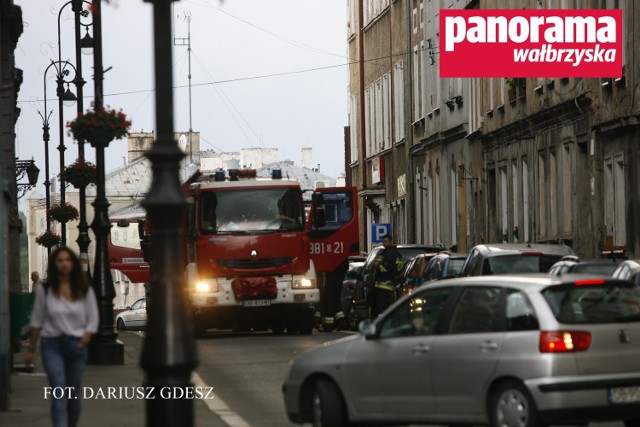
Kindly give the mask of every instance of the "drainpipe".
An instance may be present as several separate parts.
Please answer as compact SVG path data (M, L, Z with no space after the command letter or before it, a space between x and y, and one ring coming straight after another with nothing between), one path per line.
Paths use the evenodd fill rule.
M365 94L364 55L364 34L363 29L364 27L363 0L359 0L358 5L358 53L359 75L359 97L360 119L360 138L361 144L360 155L361 161L360 163L362 179L361 188L365 190L367 186L366 159L366 142L365 138L366 132L364 92ZM363 248L367 248L368 238L368 234L366 216L366 205L363 203L362 233L363 237Z

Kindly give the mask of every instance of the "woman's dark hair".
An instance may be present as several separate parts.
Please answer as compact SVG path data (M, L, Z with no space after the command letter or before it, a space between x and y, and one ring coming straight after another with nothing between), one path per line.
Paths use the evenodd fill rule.
M55 295L59 295L59 276L56 264L59 255L65 252L68 253L72 261L73 266L70 275L70 283L72 295L74 300L84 298L88 290L89 285L85 274L82 270L80 259L73 251L65 247L60 247L53 251L49 259L47 274L47 287L51 289Z

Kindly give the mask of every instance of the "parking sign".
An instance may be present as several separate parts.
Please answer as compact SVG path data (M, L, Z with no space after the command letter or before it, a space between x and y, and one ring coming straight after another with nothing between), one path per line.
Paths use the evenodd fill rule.
M372 224L371 234L373 243L381 243L383 236L387 235L391 235L391 224L387 223L381 224Z

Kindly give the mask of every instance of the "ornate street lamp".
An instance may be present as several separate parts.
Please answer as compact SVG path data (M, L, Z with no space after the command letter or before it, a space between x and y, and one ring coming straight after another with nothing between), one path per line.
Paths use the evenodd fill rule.
M53 110L47 112L47 75L52 66L55 70L56 74L56 93L58 97L60 126L60 143L64 148L63 141L64 133L62 121L63 119L63 114L62 110L64 101L70 101L76 97L69 89L64 90L64 84L71 83L64 78L70 76L70 68L74 73L74 79L77 75L76 69L69 61L51 61L43 74L43 81L44 91L43 93L44 107L43 111L37 111L43 122L43 137L45 152L45 179L44 183L45 187L46 211L47 230L51 230L51 221L49 217L49 211L51 206L49 156L50 128L50 120ZM61 191L64 191L64 182L61 181ZM64 160L64 155L62 150L62 165ZM60 200L64 204L64 197ZM62 223L63 230L65 229Z
M173 80L172 65L172 27L171 0L144 0L154 4L154 43L156 102L156 141L147 155L152 164L153 178L148 194L143 204L147 211L151 229L151 266L152 272L148 310L148 322L141 360L141 366L146 373L145 385L154 387L158 390L166 386L185 388L191 386L191 375L197 364L196 350L188 305L184 275L182 271L184 252L180 244L181 225L187 208L187 199L180 185L179 164L184 155L174 139L173 118L173 92L170 84ZM146 400L146 426L193 426L193 400L183 399L164 400L158 398Z
M124 364L124 346L117 338L117 334L114 329L113 314L113 300L115 296L115 290L111 274L108 247L108 237L111 226L108 214L109 203L106 197L105 188L105 149L110 141L89 141L96 150L96 197L93 203L95 213L91 227L94 232L96 241L95 246L96 248L92 284L98 300L100 316L100 322L98 331L94 336L89 347L89 363L106 365L115 364ZM101 0L93 0L94 57L94 90L95 94L94 109L98 111L103 108L103 79L104 73L102 55Z
M16 159L16 181L19 181L25 177L26 174L27 179L27 183L17 183L18 189L19 189L18 198L22 197L31 189L37 184L38 179L40 170L35 164L34 160L20 160Z

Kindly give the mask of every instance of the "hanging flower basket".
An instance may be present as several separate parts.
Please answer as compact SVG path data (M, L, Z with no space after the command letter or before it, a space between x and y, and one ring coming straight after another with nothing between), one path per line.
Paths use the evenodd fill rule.
M77 209L73 206L68 203L63 204L65 205L53 205L49 210L49 217L53 220L62 223L66 223L70 221L75 220L79 218L79 213Z
M80 115L73 121L66 124L75 139L82 139L90 142L93 144L106 144L112 140L122 138L126 136L131 125L131 121L127 120L126 116L122 110L118 111L114 109L105 109L104 107L96 111L89 110L84 114Z
M35 239L36 243L42 246L49 248L59 245L61 241L61 237L53 231L47 230Z
M76 188L83 188L90 184L96 184L96 166L93 164L82 159L78 159L77 161L64 169L62 176L65 182L72 184Z

